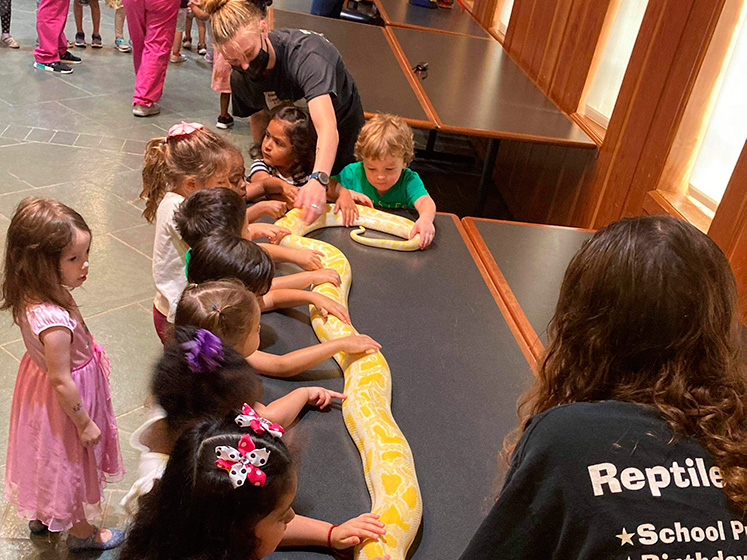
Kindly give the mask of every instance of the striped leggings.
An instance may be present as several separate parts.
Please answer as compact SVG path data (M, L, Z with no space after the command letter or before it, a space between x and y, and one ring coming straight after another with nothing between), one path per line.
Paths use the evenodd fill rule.
M2 29L2 33L10 33L11 13L11 0L0 0L0 21Z

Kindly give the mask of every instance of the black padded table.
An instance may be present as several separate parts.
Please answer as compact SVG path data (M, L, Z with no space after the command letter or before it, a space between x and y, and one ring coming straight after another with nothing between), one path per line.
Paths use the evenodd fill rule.
M441 8L435 9L412 5L406 0L373 0L386 25L400 27L407 27L425 30L431 32L436 32L477 37L484 39L492 39L491 35L487 33L468 11L461 7L457 1L450 10Z
M480 136L490 138L480 184L480 198L477 211L481 213L497 155L500 138L591 149L597 145L549 100L509 57L497 41L487 41L471 37L431 33L417 29L390 28L410 68L420 64L428 63L427 75L422 73L418 82L433 108L439 131L469 136Z
M589 230L565 227L510 222L477 218L464 218L463 223L494 283L504 300L526 340L538 356L547 340L547 326L553 316L566 268L577 251L594 233Z
M358 330L378 340L393 373L393 414L413 450L424 506L423 525L409 557L419 560L452 560L459 556L492 504L498 457L504 436L516 426L516 398L532 381L531 367L498 308L495 292L455 216L439 214L436 219L436 237L432 247L424 252L403 253L361 246L351 241L345 228L331 228L310 234L341 248L351 263L353 274L349 305L352 321ZM310 409L286 437L295 452L299 475L299 491L293 508L299 513L338 523L371 509L359 455L345 428L339 408L323 414ZM261 349L280 354L318 342L308 322L306 308L262 315ZM344 385L339 368L330 360L292 380L264 379L265 403L303 384L318 384L339 391ZM328 558L326 551L280 550L271 559Z
M323 34L340 52L348 70L356 82L365 112L370 113L382 112L396 114L404 118L411 126L429 129L435 128L435 121L428 116L419 99L407 73L392 49L383 28L364 24L294 12L272 9L273 26L277 28L290 28L310 30Z

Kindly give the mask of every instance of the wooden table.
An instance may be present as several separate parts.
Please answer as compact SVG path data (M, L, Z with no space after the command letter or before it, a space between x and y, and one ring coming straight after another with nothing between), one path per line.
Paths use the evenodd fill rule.
M387 26L421 29L425 31L476 37L493 40L492 36L477 22L470 13L455 2L451 9L445 9L441 8L435 9L412 5L406 0L373 0L382 18Z
M348 307L355 328L379 341L393 375L393 414L413 450L424 506L423 525L410 553L411 560L452 560L460 555L492 502L499 454L504 436L517 425L516 399L532 383L528 346L519 342L501 310L502 302L456 216L440 213L435 220L437 235L431 248L423 252L403 253L362 246L351 241L348 228L330 228L310 234L340 248L351 263L353 277ZM294 450L299 472L299 491L293 507L298 512L338 524L371 508L359 456L344 426L339 407L328 412L308 411L286 438ZM281 354L317 342L309 323L307 309L299 309L262 315L262 350ZM335 362L328 361L293 380L265 379L265 403L301 385L321 385L339 391L344 386L341 373ZM327 552L281 550L270 557L275 560L330 558Z
M511 222L470 217L462 220L465 228L489 274L536 359L540 356L547 341L547 326L553 316L565 271L572 258L585 241L593 235L593 231L575 228Z
M364 110L369 115L378 112L392 113L401 116L414 128L433 129L436 125L434 118L426 111L425 102L419 99L424 95L415 85L415 79L410 71L400 59L391 45L392 38L380 27L301 13L272 9L270 13L271 24L278 28L290 28L311 30L324 35L339 51L349 72L353 76L359 91Z

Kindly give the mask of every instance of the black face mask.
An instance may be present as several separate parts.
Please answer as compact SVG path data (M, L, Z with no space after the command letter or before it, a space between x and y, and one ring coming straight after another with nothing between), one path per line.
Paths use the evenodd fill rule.
M264 73L269 63L269 53L265 48L261 47L260 50L253 60L249 62L247 69L244 69L239 66L232 66L233 69L243 75L244 75L253 80L260 78Z

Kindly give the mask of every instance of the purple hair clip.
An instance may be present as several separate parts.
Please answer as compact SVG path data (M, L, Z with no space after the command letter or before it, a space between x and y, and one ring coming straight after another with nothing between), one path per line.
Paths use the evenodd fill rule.
M185 342L180 345L184 352L190 370L196 373L201 372L210 372L214 371L223 363L224 357L223 348L220 339L210 332L204 329L198 329L193 340Z

